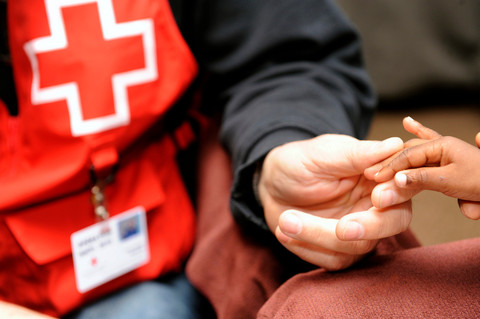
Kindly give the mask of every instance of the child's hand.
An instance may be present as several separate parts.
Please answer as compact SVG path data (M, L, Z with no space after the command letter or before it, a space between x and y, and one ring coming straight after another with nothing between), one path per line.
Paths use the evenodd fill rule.
M387 182L394 177L395 184L406 197L410 197L423 190L430 190L437 191L458 199L463 214L472 219L480 219L480 181L480 150L474 146L454 137L443 137L410 118L404 119L404 125L407 130L421 138L429 138L412 147L407 148L387 161L381 164L382 167L377 173L374 177L375 181L379 183ZM476 137L476 141L480 148L480 132ZM435 134L439 135L432 139ZM421 135L426 132L426 135Z
M381 162L374 165L368 168L364 171L364 175L370 180L376 180L376 175L381 169L385 167L404 150L420 144L422 144L442 137L440 134L433 130L424 126L410 117L403 118L403 125L405 130L417 136L417 138L413 138L404 143L403 150L395 154ZM384 181L392 178L394 173L390 177L385 177Z

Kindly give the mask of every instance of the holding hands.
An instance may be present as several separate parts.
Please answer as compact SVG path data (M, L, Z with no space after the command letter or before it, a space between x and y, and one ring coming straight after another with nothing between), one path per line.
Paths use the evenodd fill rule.
M278 239L286 248L308 262L330 270L336 270L348 267L367 253L374 249L379 239L393 235L407 229L411 216L411 206L409 200L384 209L373 208L370 195L376 183L365 178L363 173L366 168L400 151L404 147L400 138L393 138L382 141L360 141L352 137L344 135L327 134L308 140L289 143L276 148L270 152L264 161L259 183L259 196L263 206L267 223Z
M480 219L480 150L472 145L453 137L444 137L410 118L404 118L404 129L418 137L404 144L400 138L392 138L382 141L361 141L349 136L336 134L327 134L308 140L289 143L273 149L264 160L258 187L259 197L264 208L266 223L280 242L289 250L306 261L329 270L338 270L348 267L373 250L380 239L395 235L406 230L411 222L411 198L422 190L434 190L458 199L462 213L472 219ZM476 137L476 143L480 148L480 132Z

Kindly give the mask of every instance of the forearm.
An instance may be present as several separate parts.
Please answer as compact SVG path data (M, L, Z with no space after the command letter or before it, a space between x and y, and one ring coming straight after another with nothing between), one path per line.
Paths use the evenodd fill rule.
M340 133L362 137L366 132L374 105L374 97L361 61L359 41L353 29L333 4L327 1L280 1L273 6L269 2L243 1L234 5L225 1L203 1L203 15L210 17L208 24L199 18L198 25L203 27L202 33L197 36L196 55L209 74L209 81L204 94L204 102L212 107L222 107L224 111L221 133L221 140L233 156L235 175L235 183L232 195L232 210L237 217L266 229L261 215L261 209L252 201L251 180L255 163L275 147L294 140L306 139L325 133Z

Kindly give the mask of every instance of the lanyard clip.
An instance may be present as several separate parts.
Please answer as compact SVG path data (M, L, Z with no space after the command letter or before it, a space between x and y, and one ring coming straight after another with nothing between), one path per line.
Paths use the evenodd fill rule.
M104 220L108 219L109 215L109 213L105 205L105 196L104 191L105 183L103 183L98 181L92 186L91 191L91 201L94 207L94 211L96 216L98 220Z
M109 213L106 207L106 203L105 188L107 184L113 181L115 170L105 178L97 178L93 165L90 170L91 179L93 183L91 190L91 202L94 208L94 212L97 219L101 220L105 220L109 218Z

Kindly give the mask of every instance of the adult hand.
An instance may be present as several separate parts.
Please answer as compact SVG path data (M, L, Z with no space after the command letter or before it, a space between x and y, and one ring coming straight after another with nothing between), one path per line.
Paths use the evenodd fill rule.
M264 208L267 223L278 239L286 248L306 261L329 270L336 270L348 267L374 248L379 239L393 235L407 229L411 219L411 206L408 201L392 207L381 209L373 207L370 198L371 192L376 183L365 178L363 174L366 168L390 156L403 148L403 142L398 138L391 138L384 141L360 141L350 136L327 134L309 140L294 142L273 149L267 156L264 162L259 182L259 196Z

